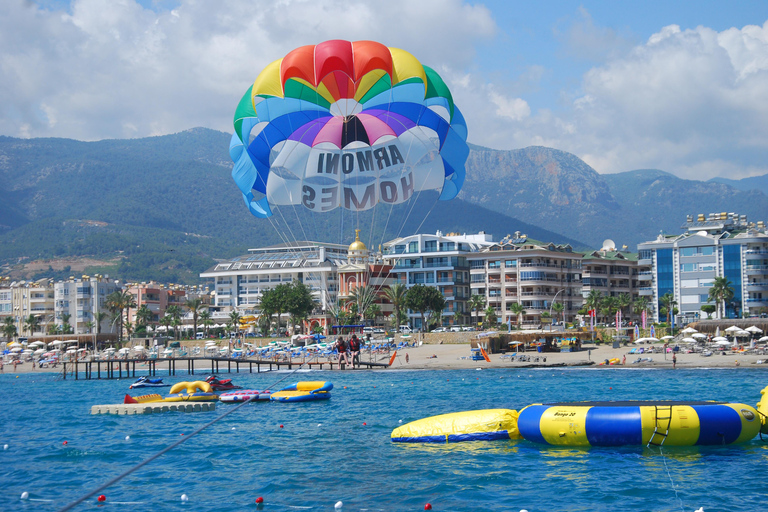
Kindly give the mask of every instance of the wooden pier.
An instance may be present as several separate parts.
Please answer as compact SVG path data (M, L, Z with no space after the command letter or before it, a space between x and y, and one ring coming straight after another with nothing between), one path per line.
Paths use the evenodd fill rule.
M158 376L158 370L161 376L195 375L195 364L198 363L198 374L203 373L211 374L230 373L255 373L266 372L283 369L298 369L302 367L322 370L326 368L330 370L338 363L327 361L284 361L249 359L236 359L209 357L181 357L165 359L118 359L102 361L81 361L63 362L62 378L66 379L68 375L73 376L75 380L79 380L82 372L84 380L99 379L137 378L137 366L140 376L146 371L148 376ZM361 361L359 366L369 369L382 368L388 368L389 364L370 361Z

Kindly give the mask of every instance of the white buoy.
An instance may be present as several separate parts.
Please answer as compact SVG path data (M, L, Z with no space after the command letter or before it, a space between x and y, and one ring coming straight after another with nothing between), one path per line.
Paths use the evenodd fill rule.
M343 502L342 501L338 501L335 505L334 507L336 510L340 510L343 506Z
M400 425L403 421L401 418L399 421Z
M184 503L188 501L188 496L186 494L182 494L181 497L181 501Z
M697 510L695 511L697 512L704 512L704 511L703 507L701 507Z
M236 428L234 427L232 427L231 430L236 430Z
M27 500L29 497L29 493L25 491L23 492L22 493L20 499L23 500Z
M520 512L529 512L525 509L521 509Z
M318 426L318 428L322 426L322 423L318 423L317 428Z
M130 440L130 436L126 436L125 438L126 442L128 440Z
M3 447L4 450L6 450L10 447L9 446L8 444L4 444Z

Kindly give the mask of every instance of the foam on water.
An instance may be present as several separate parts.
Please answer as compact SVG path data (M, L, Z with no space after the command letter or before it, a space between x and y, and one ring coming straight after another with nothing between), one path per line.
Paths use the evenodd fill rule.
M552 510L753 510L764 495L763 471L768 449L758 438L741 446L696 448L558 448L517 441L416 445L390 443L389 434L398 425L431 415L464 410L490 408L520 408L532 402L647 399L708 399L755 404L768 381L768 369L751 369L622 371L578 369L513 369L476 371L472 369L427 371L313 372L313 380L330 380L335 384L330 401L293 404L262 402L247 405L103 492L109 503L138 503L154 512L185 510L253 510L255 497L263 496L266 508L328 510L341 500L344 510L421 510L427 502L437 510L467 511ZM0 443L11 448L0 451L1 510L20 510L31 500L52 500L50 510L66 505L235 406L220 404L214 413L174 413L132 416L89 415L90 405L120 401L132 379L117 381L55 381L53 375L1 375ZM270 388L286 375L264 374L221 374L246 388ZM164 377L170 382L189 380L188 376ZM281 380L278 388L303 378ZM18 499L27 490L31 496L27 502Z

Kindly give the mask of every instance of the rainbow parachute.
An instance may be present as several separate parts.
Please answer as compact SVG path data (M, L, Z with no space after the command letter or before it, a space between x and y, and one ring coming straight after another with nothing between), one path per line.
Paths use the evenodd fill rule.
M435 71L423 65L410 53L369 41L352 42L334 40L299 48L264 68L240 102L234 117L235 132L230 142L230 155L235 164L232 175L251 213L258 217L270 217L273 205L300 205L320 213L340 207L355 211L367 210L378 203L400 204L422 190L439 190L442 201L454 198L462 187L468 153L466 124L446 85Z

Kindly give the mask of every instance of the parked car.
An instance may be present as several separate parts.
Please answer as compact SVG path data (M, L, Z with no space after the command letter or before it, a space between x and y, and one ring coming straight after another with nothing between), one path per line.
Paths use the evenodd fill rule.
M384 329L380 328L374 328L373 330L373 334L385 334L386 331Z
M400 333L412 333L412 329L407 325L400 325L399 328Z
M460 332L462 331L462 327L458 326L452 326L450 329L451 332Z
M446 328L444 327L439 327L434 329L430 332L436 333L439 333L446 332Z
M364 327L362 332L365 334L373 334L374 332L374 328L372 327Z

